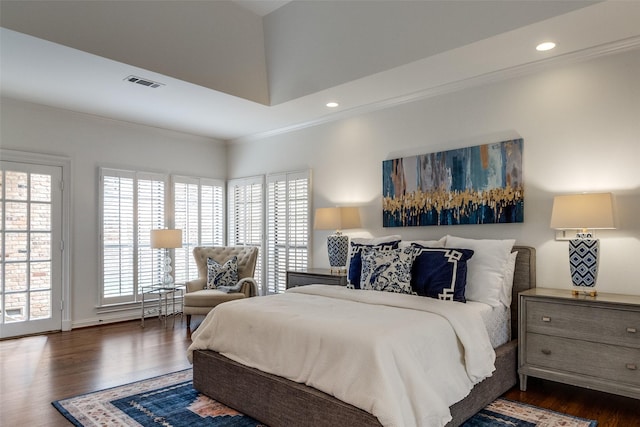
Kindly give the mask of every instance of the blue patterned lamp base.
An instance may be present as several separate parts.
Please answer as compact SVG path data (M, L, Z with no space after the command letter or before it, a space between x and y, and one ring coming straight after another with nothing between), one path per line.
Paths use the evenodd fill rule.
M328 236L327 242L329 261L332 270L338 270L338 271L346 269L348 254L348 242L349 240L347 236L338 232L335 234Z
M587 238L578 238L570 240L569 249L569 255L571 276L574 287L573 294L581 293L585 293L591 296L596 296L595 288L598 270L599 239Z

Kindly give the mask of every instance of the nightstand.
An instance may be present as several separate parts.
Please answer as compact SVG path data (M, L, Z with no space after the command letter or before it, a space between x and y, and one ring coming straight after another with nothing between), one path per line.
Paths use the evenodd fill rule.
M527 375L640 399L640 296L600 293L595 297L581 295L573 296L570 290L535 288L519 294L519 360L520 390L526 391Z
M347 282L347 278L346 273L342 274L333 273L328 269L323 269L312 268L302 271L287 271L286 284L287 289L298 286L302 286L312 284L321 284L346 286Z

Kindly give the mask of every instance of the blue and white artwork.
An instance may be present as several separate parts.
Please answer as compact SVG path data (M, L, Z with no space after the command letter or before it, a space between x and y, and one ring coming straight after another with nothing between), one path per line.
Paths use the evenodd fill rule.
M383 161L383 226L388 227L471 224L520 223L524 220L524 193L522 169L523 138L495 143Z

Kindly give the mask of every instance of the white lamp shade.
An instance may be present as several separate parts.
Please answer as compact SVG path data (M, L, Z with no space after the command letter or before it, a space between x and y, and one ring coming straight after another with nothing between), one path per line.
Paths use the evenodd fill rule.
M178 229L157 229L155 230L151 230L150 235L150 240L151 248L162 248L166 249L177 248L182 248L182 230Z
M359 208L355 207L340 207L341 219L341 229L352 229L361 227L360 215Z
M361 227L359 211L358 207L334 207L330 208L319 208L315 210L314 229L323 230L336 230L356 228Z
M611 229L615 228L614 221L612 193L593 193L589 194L563 195L554 197L550 228L561 230L574 229Z

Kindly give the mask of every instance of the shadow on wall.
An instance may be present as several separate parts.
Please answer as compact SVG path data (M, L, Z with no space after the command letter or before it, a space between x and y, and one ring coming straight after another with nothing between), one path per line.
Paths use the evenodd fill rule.
M640 240L640 187L633 190L627 190L618 192L614 191L615 203L614 214L616 218L617 229L622 230L625 235L634 237Z

